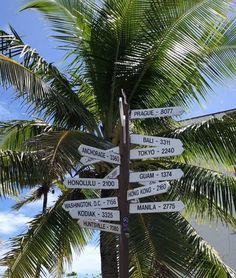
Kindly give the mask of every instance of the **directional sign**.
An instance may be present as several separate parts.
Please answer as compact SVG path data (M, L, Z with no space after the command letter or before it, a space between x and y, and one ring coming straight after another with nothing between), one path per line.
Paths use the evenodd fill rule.
M112 151L109 151L103 150L93 147L82 144L81 144L78 149L78 150L81 155L86 156L100 160L116 164L120 164L120 156Z
M183 152L184 148L183 150L182 146L178 146L180 147L168 147L156 148L158 147L148 148L136 149L130 150L130 159L139 159L152 158L163 157L179 155Z
M128 190L127 195L127 199L130 200L138 198L141 198L158 194L161 194L166 192L169 190L170 186L168 182L157 182L156 184L147 186L140 187L132 190Z
M90 220L82 220L82 219L78 221L78 224L83 228L95 229L98 230L103 231L110 232L118 234L122 233L121 232L121 226L118 224L113 224L105 222L94 221Z
M80 162L84 165L89 165L94 164L99 162L101 161L90 157L82 157L80 160Z
M130 213L147 213L166 212L177 212L181 211L184 207L184 204L180 201L168 201L164 202L150 202L146 203L130 204Z
M169 138L163 137L150 136L134 134L131 134L130 137L131 143L134 144L145 145L150 146L163 147L170 148L175 147L173 148L178 148L182 147L182 142L178 139Z
M68 211L72 218L77 219L84 219L84 218L88 219L107 220L119 221L120 219L120 212L117 210L111 210L93 209L75 209Z
M111 197L107 198L101 198L93 199L75 200L65 201L62 207L66 210L70 210L76 208L98 208L107 208L118 207L118 198L116 197Z
M176 116L181 115L184 111L182 107L167 107L163 108L155 108L147 109L131 110L131 119L137 119L154 118L159 117Z
M100 160L91 157L87 157L85 156L81 158L80 161L83 165L89 165L94 164L102 161L99 159ZM118 154L119 152L119 147L114 147L114 148L107 150L104 151L106 152L112 152Z
M117 177L120 173L120 166L118 166L112 170L109 174L104 177L104 179L113 179Z
M73 178L71 179L65 179L64 184L69 188L80 188L99 189L117 189L119 188L117 179L105 179L87 178Z
M131 172L130 175L130 182L140 182L155 181L162 181L169 180L180 179L183 175L184 174L182 170L180 169L170 169L168 170L151 171L141 172Z

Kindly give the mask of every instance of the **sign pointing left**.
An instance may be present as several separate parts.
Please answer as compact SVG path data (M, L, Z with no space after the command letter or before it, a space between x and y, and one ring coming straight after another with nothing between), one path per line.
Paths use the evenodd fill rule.
M94 209L74 209L69 211L68 211L72 218L77 219L93 219L104 220L108 220L119 221L120 219L120 212L117 210L112 210Z
M65 179L64 181L64 185L65 183L66 187L76 189L74 188L79 188L98 189L117 189L119 188L118 183L118 179L106 179L88 178L73 178L69 179Z
M93 209L94 208L107 208L118 207L118 198L116 197L110 197L106 198L97 198L93 199L75 200L65 201L63 204L62 208L68 211L74 209L89 208Z
M109 162L115 164L120 164L120 155L117 154L113 151L109 151L100 149L93 147L87 145L81 144L78 149L79 153L84 156L90 157L91 158L95 158L95 159L104 161Z

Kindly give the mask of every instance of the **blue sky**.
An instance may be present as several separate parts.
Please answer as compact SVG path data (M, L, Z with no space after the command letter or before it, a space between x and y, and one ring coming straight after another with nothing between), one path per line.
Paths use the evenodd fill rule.
M0 16L0 28L8 31L8 24L11 24L19 34L23 36L23 40L37 50L46 60L57 64L63 56L63 51L56 49L56 42L49 38L49 29L39 14L33 11L26 11L19 13L17 11L24 2L16 0L3 1L5 3L1 5ZM182 116L185 118L236 108L236 78L233 80L227 80L223 86L213 86L214 92L210 94L206 101L202 103L202 107L195 105ZM26 228L25 224L30 220L33 215L39 212L41 208L41 202L37 202L36 204L27 206L19 212L14 212L10 210L10 206L16 201L12 200L2 200L0 202L0 239L5 240L22 231ZM20 109L20 105L19 101L13 101L14 94L11 89L6 92L0 87L0 121L4 121L14 119L24 119L28 118L24 109ZM91 244L86 250L85 254L81 257L79 261L75 260L73 266L73 270L83 273L95 273L100 271L99 251ZM55 196L50 195L50 205L55 201ZM90 264L92 260L94 264Z

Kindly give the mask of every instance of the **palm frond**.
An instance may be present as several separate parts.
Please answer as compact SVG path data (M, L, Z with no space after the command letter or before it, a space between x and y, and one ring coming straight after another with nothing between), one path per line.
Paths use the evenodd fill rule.
M49 167L48 163L43 159L46 153L40 152L37 153L33 152L19 152L8 150L2 151L1 149L0 154L0 179L1 185L0 192L0 196L15 195L20 192L26 188L31 188L37 185L42 183L44 181L51 180L53 176L49 176L53 174L49 172Z
M35 119L37 120L16 120L4 122L0 122L0 143L1 149L22 150L25 141L41 133L49 131L52 127L51 125L39 119Z
M32 91L32 86L21 87L15 85L16 80L14 78L11 65L6 76L3 75L2 81L3 85L14 86L18 92L18 97L22 97L26 100L28 104L34 105L33 111L43 115L48 120L52 120L54 124L62 127L73 128L80 128L82 124L90 130L90 131L97 130L97 125L93 118L91 113L87 110L80 100L79 95L76 95L69 81L55 66L50 63L48 63L40 56L36 50L25 44L13 28L11 28L13 35L9 35L3 31L0 32L1 36L0 37L2 48L0 45L0 52L1 52L10 57L18 58L21 62L22 68L31 73L31 80L34 76L38 81L39 85L46 89L46 94L43 98L36 89L36 91ZM30 81L29 77L24 81L24 76L22 72L20 81L23 82ZM81 91L84 91L85 86L81 87ZM50 101L51 105L47 106Z
M132 216L131 222L130 241L131 277L158 277L163 274L161 277L209 277L226 277L236 277L234 272L224 264L215 250L205 242L182 216L176 213L170 213L166 214L151 214ZM143 269L147 271L142 273Z
M27 204L29 204L37 201L40 200L43 194L43 187L38 187L37 189L32 191L23 198L17 199L16 202L12 207L13 210L19 210L24 206Z
M53 168L55 167L54 171L57 173L61 173L63 177L64 173L70 170L70 168L75 169L78 164L81 157L78 151L79 144L85 144L91 146L95 146L99 148L106 149L112 148L113 146L112 144L101 139L91 134L78 131L52 131L35 137L27 142L28 147L32 150L44 150L47 154L47 160Z
M36 274L37 265L41 264L41 273L42 277L46 277L46 270L50 272L55 268L58 263L58 257L59 259L62 255L67 263L71 263L72 259L72 250L75 250L80 253L91 237L91 231L81 229L79 225L70 217L68 213L63 210L61 206L63 201L68 196L65 194L61 196L55 206L47 211L44 215L39 215L29 223L28 231L27 232L14 238L9 242L10 251L2 256L0 264L7 267L6 274L8 278L12 277L16 278L25 277L32 277Z
M167 197L170 200L176 198L182 200L186 206L186 211L200 219L204 220L208 219L210 221L219 219L226 224L235 225L236 195L236 179L228 175L195 165L165 160L160 161L150 160L135 163L135 170L141 169L144 170L151 169L155 170L160 169L174 169L179 168L183 170L184 174L180 180L171 182L171 189L166 196L160 197L159 196L153 197L153 200L157 199L166 200Z

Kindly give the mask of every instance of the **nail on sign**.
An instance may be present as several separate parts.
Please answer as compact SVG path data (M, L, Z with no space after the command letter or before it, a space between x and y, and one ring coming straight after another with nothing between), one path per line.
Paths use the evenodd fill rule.
M89 157L108 162L116 164L120 164L120 155L117 154L112 151L108 151L100 149L82 144L81 144L78 149L78 150L81 155Z
M118 183L118 179L105 179L87 178L75 178L71 179L65 179L64 183L66 186L66 187L75 189L76 188L103 189L117 189L119 188Z
M120 234L121 232L121 226L118 224L114 224L103 222L87 220L82 220L82 219L78 221L78 223L82 228L86 228L98 230L103 231L109 232L117 234Z
M141 182L154 181L162 181L169 180L180 179L183 175L184 174L182 170L180 169L173 169L169 170L164 170L154 171L136 172L131 172L130 175L130 182L136 182L143 181Z
M177 116L181 115L184 111L182 107L178 107L178 106L176 107L157 108L146 109L132 110L131 111L131 119L140 119L151 118L162 117L173 116Z
M146 203L130 204L130 213L144 213L171 212L177 212L181 211L184 207L184 204L180 201L168 201L164 202L150 202Z

